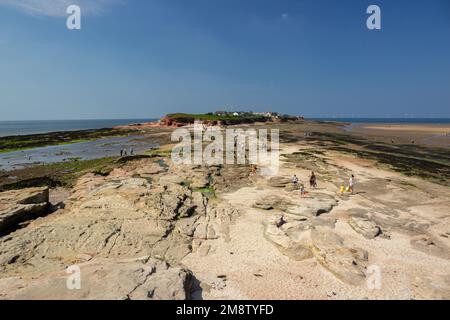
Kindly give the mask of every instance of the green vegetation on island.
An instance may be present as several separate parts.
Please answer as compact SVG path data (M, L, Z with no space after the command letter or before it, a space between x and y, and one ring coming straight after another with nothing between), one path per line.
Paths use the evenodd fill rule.
M169 114L162 119L162 123L168 125L175 125L173 124L184 125L191 124L197 121L210 122L208 123L227 125L250 124L260 122L264 123L266 122L296 120L302 119L302 118L270 112L263 113L245 112L233 112L219 111L214 113L198 114L191 114L181 113Z

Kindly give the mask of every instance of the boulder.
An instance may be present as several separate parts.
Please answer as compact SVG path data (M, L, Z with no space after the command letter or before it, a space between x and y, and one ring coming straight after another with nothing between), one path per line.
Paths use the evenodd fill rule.
M266 239L273 243L282 253L294 260L300 261L314 257L310 248L310 243L308 240L308 236L298 236L309 227L306 225L301 225L301 223L284 223L284 218L277 218L271 220L266 223L264 235Z
M209 186L210 182L209 177L202 175L194 175L191 179L191 185L190 183L191 188L196 189L200 189Z
M0 193L0 232L7 230L22 222L33 219L48 213L49 203L49 188L27 188L29 189L14 190Z
M331 212L334 207L339 203L334 197L326 194L316 193L309 197L300 198L300 197L288 199L275 195L265 196L257 200L253 206L260 209L267 210L277 209L296 216L304 218L318 217L323 214Z
M368 219L369 218L355 217L351 217L348 221L348 223L355 231L363 236L368 239L373 239L381 235L382 235L382 231L380 227L374 222Z
M339 203L334 197L323 194L318 193L306 198L299 199L286 206L285 211L290 214L307 217L317 217L323 214L331 212L334 207Z
M284 188L292 183L291 179L284 177L276 176L278 177L273 177L269 179L268 184L271 187L280 188Z
M254 207L259 209L268 210L276 209L281 207L283 200L280 198L276 196L268 196L260 199L255 202Z

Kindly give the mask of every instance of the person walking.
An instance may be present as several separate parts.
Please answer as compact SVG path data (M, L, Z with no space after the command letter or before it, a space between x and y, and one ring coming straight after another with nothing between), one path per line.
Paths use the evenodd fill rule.
M310 184L311 188L317 188L317 179L314 172L312 172L310 179Z
M297 190L299 181L298 177L295 175L294 175L292 179L292 182L294 186L295 190Z
M350 191L353 195L354 193L354 191L356 180L354 175L352 175L349 181L349 185Z

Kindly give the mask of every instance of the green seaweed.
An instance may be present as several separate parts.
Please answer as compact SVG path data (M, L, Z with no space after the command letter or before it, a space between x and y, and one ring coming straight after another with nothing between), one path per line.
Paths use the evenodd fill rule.
M70 144L91 141L107 137L116 137L125 136L136 131L110 128L110 129L81 130L77 131L56 132L41 134L26 135L16 136L0 137L0 153L12 152L32 149L34 148Z
M216 198L216 193L215 189L211 186L206 186L208 187L201 188L197 188L192 191L197 192L199 192L206 196L206 197L211 198Z
M10 182L4 179L0 183L0 191L19 189L31 187L37 187L44 186L55 187L59 186L72 187L78 178L87 173L91 172L95 174L106 175L117 165L116 163L117 157L109 157L90 160L72 161L41 165L28 169L28 173L23 173L18 181L14 182ZM13 175L16 173L12 172L9 174ZM24 172L24 168L19 171Z

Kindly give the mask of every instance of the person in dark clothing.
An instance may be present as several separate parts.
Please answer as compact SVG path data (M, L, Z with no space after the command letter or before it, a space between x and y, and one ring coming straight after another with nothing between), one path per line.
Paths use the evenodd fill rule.
M310 179L310 184L311 188L317 188L317 179L314 172L312 172Z

